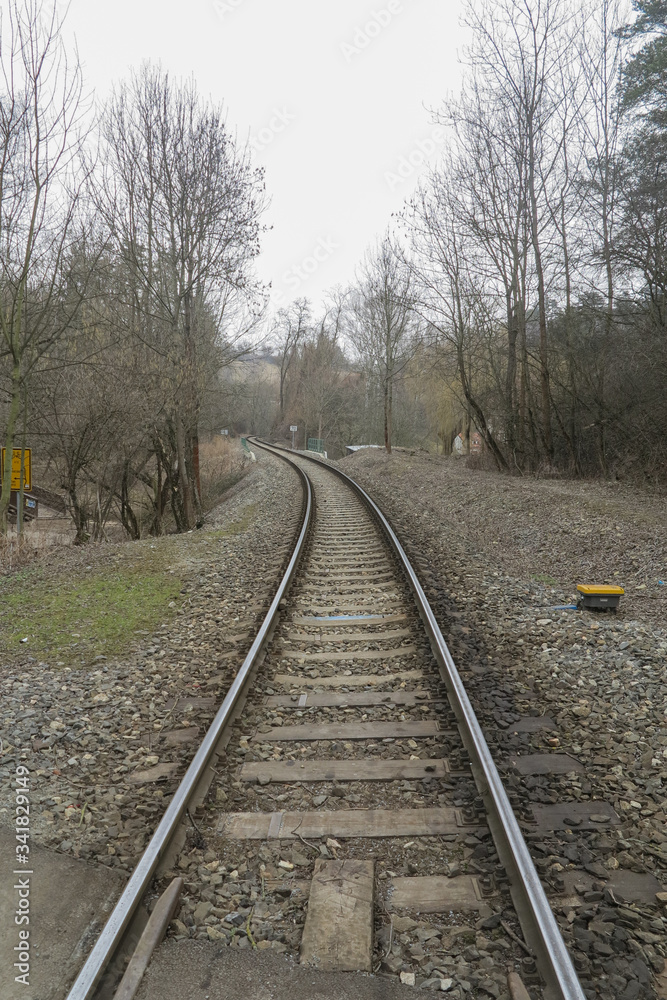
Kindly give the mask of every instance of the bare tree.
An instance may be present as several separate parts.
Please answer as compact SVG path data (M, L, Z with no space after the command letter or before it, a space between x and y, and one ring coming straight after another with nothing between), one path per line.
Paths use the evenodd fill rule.
M468 256L468 241L457 208L456 178L452 175L434 175L430 188L418 192L405 219L411 239L411 255L406 258L413 275L413 307L428 324L431 355L448 385L452 384L452 370L459 382L463 404L469 420L474 421L498 467L506 470L508 463L495 436L479 393L487 393L493 379L493 354L498 345L493 310L493 296L484 295L484 275L478 275L474 253Z
M387 452L392 453L392 416L394 389L397 382L404 375L418 343L416 315L413 310L413 279L410 269L405 267L389 236L385 235L375 249L368 253L361 267L350 297L351 307L348 335L369 378L377 380L381 386L384 420L384 442Z
M37 0L11 0L0 13L0 68L4 91L0 97L0 353L8 403L3 440L8 458L12 455L21 407L27 406L28 380L37 363L66 331L82 296L68 297L69 308L62 308L63 292L68 285L67 260L69 246L77 235L77 213L81 180L79 156L83 140L82 124L86 109L82 97L82 81L78 61L69 64L62 40L62 24L57 12L57 2L42 3ZM0 495L0 530L6 531L11 485L11 460L6 462Z
M274 345L277 349L279 364L279 419L282 424L285 411L285 396L286 384L289 372L293 365L300 345L307 334L312 321L310 304L306 298L301 298L295 300L289 307L279 310L276 316L271 335Z
M619 164L621 117L621 93L619 85L625 44L620 36L621 4L616 0L599 0L583 36L580 62L587 79L588 112L582 115L586 157L585 183L581 186L585 197L582 208L591 230L593 255L596 263L601 262L605 304L605 335L601 345L598 383L596 394L599 405L595 417L598 457L602 473L607 473L605 384L607 361L610 353L615 301L614 245L620 177ZM577 389L573 379L573 398L577 397ZM599 272L595 267L595 279Z
M526 135L502 102L494 100L477 78L476 67L471 66L471 81L465 83L460 100L450 103L440 117L455 129L457 146L442 167L456 180L448 189L448 211L456 214L461 231L468 234L467 257L474 256L477 273L485 278L488 295L498 286L503 299L507 340L504 378L504 427L509 453L518 465L522 465L525 453L526 396L528 380L526 342L527 279L525 262L529 226L527 216Z
M308 446L309 433L322 440L334 422L340 402L340 390L346 366L339 336L339 330L336 325L330 326L326 311L313 326L309 336L303 340L299 354L298 370L293 407L297 409L304 427L304 447Z
M541 433L548 460L552 462L554 454L549 377L547 306L547 283L544 253L544 227L548 214L548 187L559 162L564 132L556 125L563 101L562 68L567 60L572 15L568 5L560 0L504 0L500 3L484 0L480 3L468 2L467 19L475 34L468 58L486 75L488 90L496 92L496 100L511 112L514 128L524 137L527 208L538 301L540 379L542 420Z
M202 102L193 83L175 84L159 68L148 66L119 88L106 110L103 126L104 181L97 185L96 201L108 228L116 252L125 263L132 280L130 288L137 314L136 334L158 354L172 384L176 450L184 526L192 528L200 510L198 431L202 369L197 352L207 315L219 329L231 289L250 297L258 291L248 267L258 252L263 195L262 174L251 166L246 151L238 149L226 126L222 108ZM236 356L233 339L227 342L227 361Z

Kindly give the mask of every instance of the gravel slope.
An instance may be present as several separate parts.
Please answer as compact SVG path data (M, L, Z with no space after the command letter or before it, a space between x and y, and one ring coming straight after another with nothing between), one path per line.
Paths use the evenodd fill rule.
M208 518L204 530L187 535L66 551L44 566L43 573L52 574L54 587L62 577L62 560L73 578L86 564L130 560L144 546L164 546L182 583L182 601L173 618L150 634L137 629L127 655L72 668L54 666L24 654L4 655L0 667L0 824L10 825L13 819L14 775L17 763L30 769L31 837L38 843L130 873L167 803L244 656L275 591L301 510L301 488L295 473L277 459L260 453L253 469Z
M339 466L367 489L389 516L419 571L519 814L535 803L586 802L604 801L614 806L621 824L594 831L573 828L560 834L528 834L535 858L589 996L628 1000L657 993L667 997L667 908L653 890L667 889L667 846L665 781L667 777L667 655L666 588L657 582L667 579L667 512L664 498L606 484L518 479L468 470L462 462L438 459L419 453L368 451L342 461ZM584 765L583 773L523 777L505 764L510 755L567 751ZM618 614L555 610L557 605L574 603L577 583L619 583L627 588ZM626 872L642 875L649 890L642 903L625 906L622 892L608 887ZM527 716L550 715L556 729L514 734L512 723ZM579 906L565 901L573 892L581 893Z

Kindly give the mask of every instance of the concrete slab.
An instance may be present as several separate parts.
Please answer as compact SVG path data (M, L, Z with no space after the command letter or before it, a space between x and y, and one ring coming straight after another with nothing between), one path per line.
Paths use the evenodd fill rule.
M327 861L317 858L312 880L307 913L300 948L300 963L333 972L372 970L373 942L374 862L356 859Z
M547 832L569 828L585 830L602 830L620 824L620 819L611 804L603 801L592 800L581 802L559 803L551 805L535 805L531 806L535 819L535 825L531 828L536 831Z
M66 989L94 942L125 883L125 877L101 866L97 867L30 843L30 865L16 865L16 842L14 829L1 827L0 836L0 1000L62 1000ZM19 945L19 930L29 930L29 972L27 983L16 982L14 977L23 970L13 970L16 957L15 946ZM29 908L29 924L16 925L15 920L20 890L15 888L21 878L27 884ZM19 868L26 869L19 876L13 873Z
M561 753L538 753L509 757L508 763L522 775L536 775L578 773L583 773L586 769L583 763L570 755Z
M662 891L663 887L651 873L639 873L622 869L609 871L608 877L605 881L605 886L628 902L642 904L654 904L656 893ZM592 889L593 882L598 881L597 877L579 869L565 871L563 875L566 892L572 894L582 894Z
M292 959L266 951L258 952L241 951L212 943L193 941L176 942L168 940L157 950L135 1000L258 1000L409 1000L415 997L414 988L400 985L397 980L358 973L327 973L300 966Z

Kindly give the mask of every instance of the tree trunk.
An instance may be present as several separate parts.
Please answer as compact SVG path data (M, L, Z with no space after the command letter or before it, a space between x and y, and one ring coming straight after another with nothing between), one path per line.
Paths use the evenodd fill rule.
M192 474L196 516L198 525L201 525L202 511L200 471L200 454L198 432L196 425L192 438L192 461L193 467Z
M385 448L388 454L391 454L390 414L389 391L389 383L388 379L385 379L383 390L384 433L384 442Z
M4 535L7 530L7 511L9 506L11 490L12 460L16 426L20 409L21 399L21 381L20 362L15 359L12 370L9 409L4 442L5 452L5 460L4 471L0 496L0 530Z
M179 409L176 414L176 439L179 485L181 496L184 526L187 531L195 526L195 514L191 483L188 476L185 457L186 441L182 415Z
M74 544L78 545L83 544L89 540L88 524L89 520L89 516L84 505L79 502L76 485L76 472L71 469L67 490L70 501L72 515L75 526L76 532Z
M24 386L23 415L21 434L21 450L20 469L19 488L17 500L17 537L21 536L23 528L24 513L25 473L25 459L27 428L27 390Z
M466 400L467 444L467 454L470 454L470 433L472 414L476 416L475 422L487 446L491 452L498 468L507 470L507 463L489 428L483 411L473 396L466 371L462 345L460 338L457 344L457 356L460 380L463 393Z
M183 298L184 333L186 374L185 399L185 439L189 448L183 450L189 457L189 469L187 459L184 463L185 473L187 477L189 502L192 507L191 517L186 515L189 529L194 527L195 519L201 517L201 491L199 461L198 419L199 403L197 387L196 356L196 347L194 333L192 326L193 318L191 285L193 278L192 273L187 273L188 289Z
M517 297L515 290L511 287L507 293L508 351L505 389L506 403L506 424L507 442L510 453L514 453L516 442L516 415L515 411L516 377L517 364L516 359L516 349L518 334L518 320L516 303Z
M155 513L153 525L153 533L157 536L162 535L162 519L163 515L162 494L162 463L159 451L156 455L156 480L155 503Z
M529 189L531 208L531 236L538 287L538 301L540 348L540 375L542 422L542 434L549 463L553 461L553 443L551 423L551 405L548 362L548 345L545 286L543 266L539 236L539 218L537 197L535 189L535 165L534 138L531 121L529 125Z

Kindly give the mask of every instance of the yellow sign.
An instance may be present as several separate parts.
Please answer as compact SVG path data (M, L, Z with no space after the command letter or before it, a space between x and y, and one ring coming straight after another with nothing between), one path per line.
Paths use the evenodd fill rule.
M11 490L20 490L21 486L21 457L22 453L21 449L13 449L12 455L11 486ZM32 485L31 466L31 449L25 449L24 453L24 490L30 490ZM6 449L2 447L0 455L0 480L4 478L4 470Z

